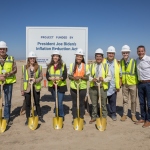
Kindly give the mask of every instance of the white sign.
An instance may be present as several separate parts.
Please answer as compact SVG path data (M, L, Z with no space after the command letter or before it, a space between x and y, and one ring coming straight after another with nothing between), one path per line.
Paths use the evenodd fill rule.
M62 56L62 59L66 64L68 68L70 64L75 62L75 51L79 48L83 49L85 54L85 61L87 64L88 58L88 28L86 27L26 27L26 59L30 51L32 51L35 52L38 58L37 57L38 64L42 66L44 68L46 68L48 63L50 63L51 59L52 52L55 50L59 50Z

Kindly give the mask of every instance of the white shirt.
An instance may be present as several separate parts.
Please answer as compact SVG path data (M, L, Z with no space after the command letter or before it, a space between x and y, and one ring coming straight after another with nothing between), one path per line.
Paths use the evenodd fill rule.
M138 80L150 80L150 57L146 55L140 60L138 57L136 60L136 64L137 70Z
M80 72L82 68L82 62L79 66L78 64L78 72ZM67 73L70 75L71 75L71 71L69 66L69 69ZM90 73L89 68L86 73L86 75L89 75Z
M102 79L104 80L102 81L106 83L111 81L112 79L111 71L110 70L109 65L108 67L108 73L105 79ZM99 71L98 76L98 77L102 77L102 63L100 63L99 69L98 73ZM93 77L91 76L89 76L89 81L92 81L93 79ZM95 63L95 75L96 73L97 63Z

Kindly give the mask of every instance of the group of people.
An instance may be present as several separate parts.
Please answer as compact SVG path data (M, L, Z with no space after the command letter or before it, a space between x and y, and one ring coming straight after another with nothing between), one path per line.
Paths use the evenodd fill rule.
M64 95L67 90L67 85L66 80L68 75L70 82L70 91L72 99L72 109L73 119L77 119L77 86L75 82L81 81L79 88L79 117L84 119L85 107L84 102L87 92L87 81L91 82L90 83L89 93L92 104L92 111L91 120L88 122L91 124L95 122L98 114L98 101L99 97L98 88L96 82L101 82L100 89L101 97L101 101L102 117L106 119L108 114L111 117L113 121L117 121L116 109L116 105L117 93L122 87L123 103L123 116L121 117L121 121L125 121L127 118L128 108L129 94L131 101L131 116L132 121L136 124L142 124L144 128L150 126L150 57L146 55L146 51L144 46L138 46L137 53L139 57L135 60L130 57L130 47L127 45L123 45L121 52L123 57L120 62L115 59L115 54L116 52L113 46L108 47L107 53L107 57L105 59L103 50L99 48L95 52L95 62L89 65L85 63L84 57L84 53L82 49L78 49L75 53L75 62L70 64L69 70L67 72L67 68L59 51L55 50L51 56L51 62L47 66L46 77L48 81L48 90L56 101L55 91L55 87L54 83L58 82L57 88L58 98L58 107L59 117L64 117L63 105L63 101ZM22 66L21 90L21 94L25 96L26 110L26 119L25 125L28 125L28 121L30 116L31 102L31 86L29 83L29 78L34 78L32 79L33 85L33 90L34 102L36 107L37 115L39 116L39 120L44 123L45 122L41 113L40 102L40 98L41 82L43 78L42 67L38 64L36 60L37 56L34 52L30 52L28 56L27 64ZM0 81L1 83L5 81L4 89L5 97L4 115L4 119L7 119L7 124L11 126L12 122L10 119L11 102L13 83L15 83L16 79L15 75L17 71L17 67L13 57L8 55L7 56L8 48L4 41L0 41ZM139 120L136 119L136 107L137 91L139 98L141 113L141 119ZM108 100L108 106L107 103L107 98ZM72 124L74 123L72 120ZM86 123L84 120L84 124ZM55 113L56 116L56 110Z

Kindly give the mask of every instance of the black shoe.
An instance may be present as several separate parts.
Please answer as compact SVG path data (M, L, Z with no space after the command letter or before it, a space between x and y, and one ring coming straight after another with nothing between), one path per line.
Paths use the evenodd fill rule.
M12 125L13 123L14 122L9 119L6 119L7 126L8 125Z
M84 124L85 126L86 122L84 119Z
M43 117L39 116L39 121L42 121L40 122L45 123L45 120L44 122Z
M28 124L28 117L25 123L26 127Z
M74 125L74 121L72 121L72 125Z

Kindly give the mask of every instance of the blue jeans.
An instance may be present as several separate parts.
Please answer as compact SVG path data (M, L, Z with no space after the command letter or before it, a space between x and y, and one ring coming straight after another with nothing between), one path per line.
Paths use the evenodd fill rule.
M11 106L11 102L12 94L13 84L5 84L3 87L5 100L4 113L4 119L9 119L10 117ZM1 85L0 88L1 90Z
M63 105L63 101L64 93L60 93L58 88L57 92L58 96L58 116L60 117L64 117ZM55 101L55 116L57 116L56 111L56 100L55 89L53 89L52 95Z
M140 105L141 113L141 119L146 120L148 120L150 123L150 83L145 83L139 82L138 87L138 93ZM148 111L146 111L146 103L145 99L147 96L147 103Z

